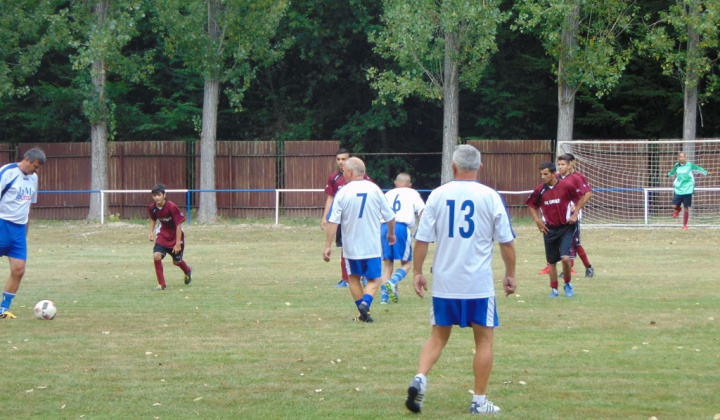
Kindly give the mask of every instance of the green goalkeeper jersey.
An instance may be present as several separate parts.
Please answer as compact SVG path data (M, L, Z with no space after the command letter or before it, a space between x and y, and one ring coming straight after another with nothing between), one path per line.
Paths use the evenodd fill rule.
M675 195L685 195L694 193L695 179L694 181L693 171L697 171L706 175L709 173L701 167L690 162L686 162L684 165L680 165L678 161L668 175L668 177L676 176L673 186Z

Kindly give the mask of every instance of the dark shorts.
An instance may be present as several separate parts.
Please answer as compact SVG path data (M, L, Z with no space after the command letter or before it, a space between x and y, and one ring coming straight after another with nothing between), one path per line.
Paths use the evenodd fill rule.
M580 223L579 221L575 223L574 236L574 246L580 246L581 244L580 231ZM574 254L574 249L573 252Z
M680 206L681 204L686 208L690 208L692 204L692 194L688 194L680 195L674 194L672 204L675 206Z
M336 233L336 246L338 247L342 247L342 236L341 225L338 225Z
M569 224L561 227L549 228L548 233L544 237L546 259L549 264L554 264L561 260L561 256L571 256L574 239L575 225L573 224Z
M162 254L163 259L167 254L170 254L174 262L179 263L181 262L183 258L184 248L184 244L185 243L181 244L181 249L179 253L175 254L171 248L167 248L155 242L154 250L153 248L154 253L158 253Z

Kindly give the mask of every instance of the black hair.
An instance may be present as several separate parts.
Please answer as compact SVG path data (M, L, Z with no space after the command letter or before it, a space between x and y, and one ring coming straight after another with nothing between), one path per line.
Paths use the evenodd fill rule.
M342 154L347 154L349 155L350 153L347 149L343 148L339 148L335 155L337 155L335 156Z
M548 169L553 173L557 171L556 166L553 162L551 162L547 161L540 164L540 167L539 167L541 171L544 169Z
M562 160L566 162L566 163L570 163L573 159L570 156L572 155L568 154L564 154L557 157L557 160Z
M161 193L165 193L165 186L162 184L157 184L153 186L151 190L151 194L154 195Z
M566 155L570 160L571 161L575 161L576 159L574 155L570 153L567 153Z

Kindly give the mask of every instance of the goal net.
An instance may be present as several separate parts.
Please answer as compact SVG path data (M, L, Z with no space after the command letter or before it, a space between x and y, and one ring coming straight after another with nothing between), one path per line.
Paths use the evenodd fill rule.
M583 212L583 226L682 226L682 212L677 220L672 218L673 178L666 176L678 160L678 152L686 152L687 162L692 162L709 172L708 176L694 171L695 191L690 212L689 226L720 227L720 139L705 139L689 142L678 140L648 141L644 140L610 141L584 141L558 142L557 155L572 153L576 159L576 170L586 176L593 189L593 195Z

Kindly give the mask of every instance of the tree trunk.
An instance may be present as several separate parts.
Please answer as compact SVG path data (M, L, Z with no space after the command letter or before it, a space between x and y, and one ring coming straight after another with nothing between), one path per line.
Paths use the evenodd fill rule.
M687 63L686 76L684 86L684 109L683 132L683 140L696 140L696 135L698 96L698 79L697 72L695 68L698 52L699 35L697 31L691 24L687 29L688 38L687 45ZM693 161L695 157L694 143L685 143L683 149L689 161ZM694 17L698 15L698 9L697 0L695 0L688 5L688 15Z
M441 177L441 184L445 184L453 179L452 167L451 166L453 153L458 142L459 134L459 71L457 61L458 51L458 47L453 36L445 34L445 57L443 81L443 103L444 107L443 130L442 164Z
M106 82L105 61L101 59L93 62L91 73L93 88L92 100L96 102L96 114L90 117L91 123L91 190L103 190L108 189L108 164L107 141L108 137L107 108L105 101L105 86ZM87 220L92 222L100 220L102 211L107 217L108 204L106 199L101 209L99 196L95 196L90 201L88 216ZM97 2L94 12L97 17L99 27L103 26L106 22L109 5L109 0Z
M558 66L558 111L557 134L557 141L569 141L573 139L574 117L575 95L577 87L568 83L566 75L566 68L568 64L575 52L579 27L580 5L576 2L576 6L572 13L568 15L565 21L562 33L562 49L560 55Z
M203 190L213 190L216 188L215 177L215 158L218 102L219 98L220 81L217 77L215 80L205 80L202 122L200 173L200 188ZM214 223L217 219L216 192L201 192L198 219L199 223Z

